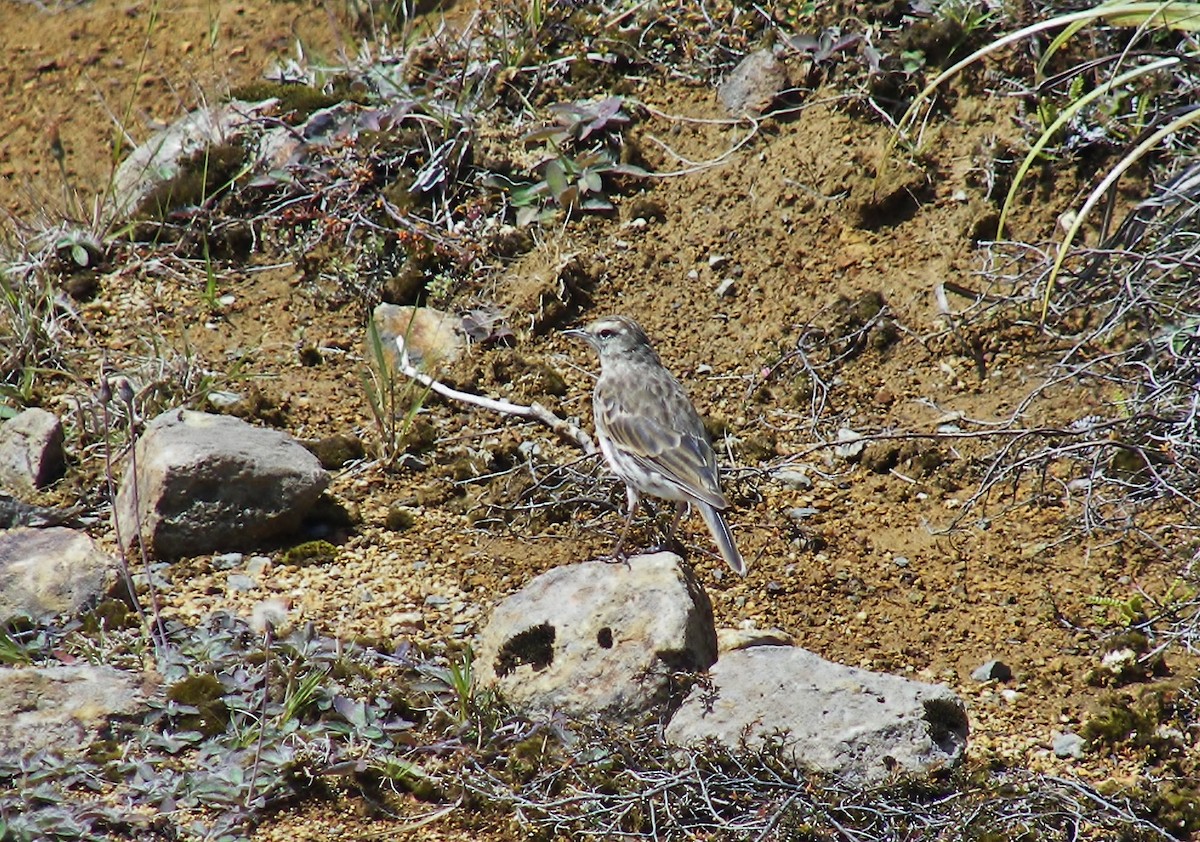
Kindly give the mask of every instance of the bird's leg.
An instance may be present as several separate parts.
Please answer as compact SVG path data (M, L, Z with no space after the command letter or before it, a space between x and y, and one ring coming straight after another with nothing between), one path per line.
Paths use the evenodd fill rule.
M688 508L688 503L683 500L676 501L674 517L666 534L666 543L670 544L674 538L675 532L682 517Z
M680 521L683 516L688 509L688 502L680 500L675 503L675 511L670 525L666 532L662 543L657 549L664 551L674 551L677 546L682 546L677 543L674 537Z
M623 554L622 549L632 527L637 508L640 501L640 495L634 490L632 486L626 485L627 494L628 512L625 526L612 552L612 559L618 561L627 561L627 557Z

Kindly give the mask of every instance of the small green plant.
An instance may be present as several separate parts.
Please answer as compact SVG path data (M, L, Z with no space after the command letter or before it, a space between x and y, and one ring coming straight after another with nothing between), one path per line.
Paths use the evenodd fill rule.
M605 194L605 176L618 175L643 176L646 172L637 166L618 163L607 150L593 150L574 157L561 153L539 165L541 180L513 188L512 195L513 204L518 210L516 220L519 226L545 221L554 216L554 207L570 213L577 211L609 211L613 209L612 203Z
M624 101L618 96L593 102L561 103L550 108L554 120L548 125L528 133L522 138L527 144L544 143L546 154L534 168L535 181L515 181L495 173L485 180L489 185L508 191L517 212L516 221L519 226L546 221L559 210L567 212L610 211L614 207L604 192L613 176L644 177L649 174L641 167L621 161L621 132L631 121L623 109Z
M936 90L952 77L1000 49L1059 30L1042 53L1035 72L1040 76L1055 56L1083 30L1105 26L1130 28L1139 32L1192 34L1200 29L1200 5L1189 3L1168 4L1110 0L1090 8L1050 17L997 38L944 70L919 92L896 125L885 154L890 156L896 144L918 125ZM1164 113L1153 131L1142 132L1136 144L1128 145L1119 161L1105 172L1077 211L1067 215L1066 231L1057 249L1046 281L1040 318L1045 323L1060 272L1089 215L1128 170L1170 139L1180 136L1200 121L1200 109L1191 104ZM1072 85L1067 103L1039 137L1014 178L999 222L997 239L1013 199L1030 166L1051 138L1088 103L1102 96L1110 96L1131 80L1198 58L1194 47L1184 50L1182 56L1171 56L1124 71L1128 49L1082 65L1092 74L1103 68L1110 76L1085 95L1082 85ZM1147 115L1138 108L1138 123L1144 123ZM1043 121L1052 115L1048 112L1043 115Z
M1146 621L1146 599L1140 594L1135 594L1126 599L1104 596L1091 596L1086 599L1088 604L1101 609L1106 609L1116 614L1116 621L1111 621L1113 625L1124 626L1132 626Z
M71 261L76 266L81 269L93 268L103 259L104 247L97 237L91 232L82 228L72 227L62 232L55 242L55 248L58 253Z
M9 634L7 630L0 628L0 663L7 664L26 664L32 661L31 654L27 648ZM4 838L1 833L0 838Z
M429 393L430 387L405 377L401 383L395 365L400 351L387 348L373 318L367 324L367 345L370 361L363 381L369 405L379 438L382 458L389 463L394 462L404 450L415 420ZM412 319L406 329L405 340L412 329Z
M205 270L205 285L203 297L206 306L210 313L214 313L219 310L217 281L207 237L202 238L202 253Z

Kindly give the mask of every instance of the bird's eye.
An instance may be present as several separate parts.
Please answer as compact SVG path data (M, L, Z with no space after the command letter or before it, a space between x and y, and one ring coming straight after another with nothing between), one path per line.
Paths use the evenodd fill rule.
M606 328L601 329L597 331L597 336L603 339L607 339L611 338L616 335L616 331L612 328Z

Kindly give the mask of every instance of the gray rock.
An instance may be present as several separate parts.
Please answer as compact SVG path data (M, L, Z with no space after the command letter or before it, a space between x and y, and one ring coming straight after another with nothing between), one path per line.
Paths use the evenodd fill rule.
M801 647L763 646L724 654L710 672L710 686L695 686L666 729L666 741L676 745L693 745L713 739L733 750L758 747L779 738L783 755L799 768L813 769L851 780L878 782L895 773L925 773L955 765L964 756L969 724L963 703L949 688L831 663Z
M1084 738L1074 733L1054 734L1052 749L1056 757L1080 759L1084 757L1086 745Z
M0 532L0 623L19 617L42 620L73 613L97 600L117 578L119 562L103 551L85 533L63 527L50 527L41 529L21 528Z
M480 686L497 690L513 707L526 712L562 711L577 716L601 714L630 722L670 702L678 672L704 670L714 662L717 651L711 604L688 568L672 553L635 556L626 563L587 562L555 568L535 578L526 587L497 606L480 637L476 661Z
M239 552L231 552L213 556L212 563L213 568L219 570L226 570L234 568L240 565L244 559L244 554Z
M16 492L26 492L46 487L62 476L65 469L63 445L64 436L61 422L54 414L39 408L31 408L23 411L0 426L0 486Z
M767 111L778 97L790 84L786 68L768 48L749 53L719 86L718 94L728 113L735 117L749 116L756 117Z
M287 434L254 426L235 418L184 410L170 410L151 421L134 449L136 471L126 468L113 510L121 539L129 544L136 534L155 555L166 558L248 548L296 530L328 484L329 477L316 458Z
M257 581L261 581L263 577L268 571L272 562L269 557L256 555L250 558L245 567L246 575L252 577Z
M253 589L257 586L257 582L252 578L244 574L230 574L226 580L226 586L230 591L241 592L245 592Z
M83 754L105 725L114 717L134 715L143 708L144 694L137 677L107 666L78 665L43 667L17 667L0 669L0 756L9 761L19 760L43 749L54 749L67 758Z
M1012 672L1010 667L1002 661L992 659L977 667L971 674L971 678L976 681L982 682L993 681L1007 681L1012 678Z

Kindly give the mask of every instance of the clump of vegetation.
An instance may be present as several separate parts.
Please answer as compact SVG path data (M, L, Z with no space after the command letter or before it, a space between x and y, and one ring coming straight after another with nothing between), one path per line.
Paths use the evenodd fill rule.
M345 776L383 792L398 788L432 801L448 797L440 788L453 781L452 766L439 757L470 748L472 739L492 740L495 717L492 701L471 694L469 660L446 665L405 647L385 652L320 636L310 624L281 636L256 634L240 619L219 613L195 628L168 621L159 664L163 687L142 717L117 723L81 756L64 757L46 751L27 759L8 758L0 763L0 831L6 839L161 837L243 839L263 816L300 793L322 789L321 780ZM4 637L24 662L39 664L69 652L96 653L80 631L28 630ZM105 641L108 659L142 650L138 633L109 632ZM106 781L100 792L91 784Z
M930 838L969 831L973 838L1062 838L1062 817L1077 831L1117 834L1132 841L1168 839L1152 822L1137 816L1121 793L1107 794L1066 778L968 768L940 779L865 787L793 772L774 746L738 754L712 749L685 754L660 743L657 725L629 728L569 724L558 718L534 723L513 715L475 686L470 651L435 658L404 645L382 648L320 636L311 624L259 633L235 617L219 613L196 627L167 622L159 661L163 685L144 715L118 723L78 757L48 754L0 763L0 822L8 839L157 837L243 840L273 809L342 779L399 816L418 818L433 804L446 823L517 814L526 833L560 835L626 835L632 838L661 838L662 813L670 815L673 838L769 833L772 827L809 838ZM96 653L79 630L26 629L9 637L30 663L47 663L72 652ZM116 631L105 638L110 657L143 652L139 633ZM1158 800L1181 828L1195 821L1194 813L1181 812L1181 791ZM470 803L471 817L455 807Z

